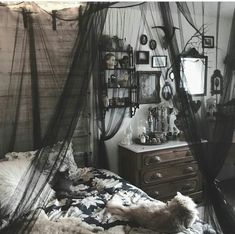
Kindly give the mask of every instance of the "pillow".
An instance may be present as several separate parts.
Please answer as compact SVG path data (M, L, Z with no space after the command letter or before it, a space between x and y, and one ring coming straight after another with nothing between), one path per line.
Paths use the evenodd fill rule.
M59 142L52 146L52 148L49 146L48 146L43 149L43 153L47 154L48 159L43 160L42 159L42 163L46 163L46 167L45 165L44 168L46 173L47 172L52 169L51 168L51 167L54 163L59 153L62 155L66 154L64 158L63 163L60 165L59 172L68 172L68 178L73 177L74 173L75 175L78 169L77 165L75 162L73 154L72 143L69 143L69 146L67 142L63 145L63 142ZM58 165L57 165L58 167L61 161L62 160L59 160L57 161Z
M26 159L31 160L35 155L37 151L29 151L25 152L11 152L6 154L5 157L6 159L12 161L10 160L22 159Z
M66 155L63 162L60 167L59 171L62 172L63 172L67 171L69 176L70 177L75 174L78 168L76 163L74 159L72 144L73 143L69 143L69 145L67 145L67 141L63 147L62 154L67 150ZM18 160L25 159L30 160L34 158L37 152L37 149L36 151L18 152L11 152L6 154L5 157L8 160ZM49 160L48 164L48 168L50 168L50 165L53 165L54 161L61 149L63 142L61 141L53 145L52 149L49 147L45 147L44 150L48 151L48 156Z
M13 204L9 204L9 201L14 193L20 180L25 174L31 162L32 161L25 158L24 159L18 160L4 161L0 162L0 199L1 211L2 209L4 215L7 215L13 212L15 209L17 202ZM50 187L48 183L43 189L42 193L41 193L37 203L34 205L37 206L43 201L46 200L46 203L53 195L54 197L54 192ZM34 190L35 194L38 192ZM23 191L24 190L20 190L19 192Z
M73 149L72 147L72 143L69 143L67 150L66 155L62 164L59 170L61 172L63 172L68 171L69 175L69 177L75 174L76 174L76 173L78 169L77 165L74 159ZM65 148L64 150L66 150L66 145ZM53 148L57 146L55 144L55 146ZM58 144L60 144L59 142Z
M8 204L11 197L14 193L21 178L27 171L27 169L35 156L37 151L30 151L26 152L16 152L6 153L5 158L9 161L4 161L0 162L0 202L1 210L4 210L5 215L10 213L14 210L15 204ZM40 177L39 183L44 181L44 175L47 176L51 169L52 164L53 165L56 158L61 149L63 142L59 142L51 147L45 147L42 152L48 157L48 161L46 158L41 160L40 161L45 173L41 174L37 172ZM68 176L69 178L76 174L77 170L77 165L74 160L73 154L72 143L68 144L66 142L62 150L62 154L66 153L64 160L59 170L61 172L68 172ZM34 206L40 205L40 203L44 201L49 194L47 201L54 195L54 192L48 183L45 185L36 205ZM43 166L45 161L47 162L46 168ZM37 188L34 192L34 194L37 194ZM41 170L40 165L39 165L38 169ZM57 162L60 163L60 160ZM22 190L18 191L21 192Z

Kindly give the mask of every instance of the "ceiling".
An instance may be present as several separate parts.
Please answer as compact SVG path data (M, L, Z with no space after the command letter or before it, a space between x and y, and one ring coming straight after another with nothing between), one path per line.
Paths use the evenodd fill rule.
M34 0L34 2L41 6L44 9L48 11L55 10L56 10L78 6L85 3L85 1L84 0L80 1L76 0L61 0L63 1L55 0ZM193 1L191 2L187 1L187 3L192 14L194 9L196 15L202 15L202 6L204 3L204 14L208 16L216 17L217 15L217 7L219 2L213 1L215 2L209 1L210 2L201 1L203 2ZM221 6L220 16L226 18L232 18L234 9L235 7L235 1L230 1L228 2L220 2ZM120 1L115 4L111 6L114 7L124 7L141 4L144 1L137 1L139 2L133 1ZM0 0L0 2L7 3L16 3L23 2L20 0ZM175 1L170 1L170 4L174 4ZM172 8L175 9L177 12L177 8ZM147 2L144 3L148 3L148 0ZM115 1L112 2L115 3Z

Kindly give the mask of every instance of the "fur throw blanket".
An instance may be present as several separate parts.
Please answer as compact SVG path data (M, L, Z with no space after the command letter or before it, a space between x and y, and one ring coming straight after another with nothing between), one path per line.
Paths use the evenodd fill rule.
M36 222L33 227L32 231L29 233L34 234L46 234L44 233L51 234L128 234L156 234L156 232L150 230L142 229L137 231L136 228L133 228L127 225L126 226L118 225L107 230L105 230L102 228L93 227L90 225L84 222L82 222L80 218L76 217L77 218L71 218L73 217L59 219L57 222L49 220L44 212L45 211L42 211Z
M104 230L100 227L94 227L84 222L80 219L78 217L74 218L71 217L58 219L57 221L53 221L49 220L46 214L42 211L39 216L33 227L32 234L40 234L44 233L57 234L94 234L92 233L104 234L146 233L152 234L161 232L168 233L174 233L184 231L192 225L198 217L198 212L196 208L196 204L192 201L192 199L179 193L173 198L173 199L166 203L158 201L148 201L128 206L123 206L121 201L118 201L114 196L107 205L107 212L116 215L123 216L132 221L147 229L138 230L136 233L134 229L128 226L116 226L108 230Z

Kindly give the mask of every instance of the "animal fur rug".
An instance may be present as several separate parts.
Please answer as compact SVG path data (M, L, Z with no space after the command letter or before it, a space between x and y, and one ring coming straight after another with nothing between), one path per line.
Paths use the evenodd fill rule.
M58 220L57 222L48 220L49 219L44 219L40 217L36 223L34 225L32 230L29 234L158 234L157 232L149 230L142 228L134 228L127 225L118 225L108 229L109 230L104 230L101 228L95 228L83 222L78 218L63 218Z
M78 218L71 218L73 217L59 219L57 222L49 220L44 212L42 211L36 222L33 227L33 228L30 233L33 234L128 234L155 234L157 233L150 230L133 228L127 225L126 226L120 225L110 228L107 230L103 230L103 228L95 227L95 228L88 224L84 222L83 222Z

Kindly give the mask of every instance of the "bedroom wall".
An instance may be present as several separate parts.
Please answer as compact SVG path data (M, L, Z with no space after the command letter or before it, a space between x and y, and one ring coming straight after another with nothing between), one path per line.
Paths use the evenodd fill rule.
M32 100L31 73L29 59L29 42L27 41L24 51L25 32L21 10L12 11L5 7L0 7L0 53L1 57L0 68L0 141L0 158L4 156L9 150L10 139L12 134L16 116L17 103L19 103L19 113L17 117L17 124L15 141L13 151L28 151L33 149L33 142L32 131L33 133ZM35 48L37 56L38 82L41 122L41 135L44 136L46 130L63 87L67 74L69 61L71 57L71 52L77 32L76 22L64 21L57 20L57 31L52 31L52 17L44 12L43 13L33 14L33 17L40 17L42 24L40 27L35 23L36 30L35 31ZM81 117L74 135L74 150L76 158L80 162L84 155L80 152L90 152L90 145L86 145L90 138L89 130L89 116L87 108ZM24 74L22 80L22 86L20 86L21 72L25 60ZM14 43L16 43L16 47L13 66L12 63L14 52ZM19 24L17 29L17 22L19 14ZM35 13L40 10L36 7ZM43 33L39 29L43 28ZM13 72L11 76L11 68Z
M124 135L126 129L130 124L133 130L133 135L136 136L137 132L136 126L138 125L139 120L147 118L147 112L149 105L140 105L140 107L133 118L128 117L129 113L126 113L126 117L120 130L113 138L106 142L107 149L111 170L118 173L118 145L121 141ZM132 44L138 50L149 50L148 45L142 46L139 43L138 30L143 30L139 32L147 34L150 40L152 38L157 40L157 55L168 55L167 50L162 49L155 30L148 31L143 25L141 21L139 9L128 9L128 14L132 21L128 20L128 25L125 25L125 30L122 32L126 32L125 36L131 45ZM222 3L221 8L221 12L219 32L218 55L218 68L223 72L224 67L223 63L226 53L232 18L232 11L228 11L228 7L233 8L226 3ZM205 3L205 11L204 22L206 26L206 35L212 36L216 37L216 19L217 3L210 3ZM207 95L204 99L210 98L210 78L216 66L215 58L216 52L215 48L211 49L205 49L205 53L208 57L207 86ZM202 4L198 2L193 5L189 3L190 10L196 13L193 18L199 28L202 24ZM183 17L182 19L183 33L185 43L195 32ZM179 26L176 6L174 2L170 3L173 13L173 17L176 28ZM114 19L110 28L107 23L106 28L107 32L112 28L112 30L116 36L115 21ZM150 65L137 66L137 70L153 70ZM152 21L150 11L145 15L150 26L154 26ZM159 25L161 25L160 16L159 12L155 11L155 14L158 18ZM178 41L180 41L180 33L177 30L176 34ZM166 70L162 70L161 83L162 81ZM168 60L168 67L170 66L169 59ZM117 35L122 39L122 35ZM181 49L180 42L179 47Z

